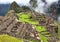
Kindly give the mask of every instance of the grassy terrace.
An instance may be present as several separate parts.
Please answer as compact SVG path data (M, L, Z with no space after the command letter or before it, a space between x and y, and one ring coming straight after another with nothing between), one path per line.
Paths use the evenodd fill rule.
M30 16L32 15L20 13L18 15L19 21L25 23L26 22L30 24L34 24L34 25L38 24L38 22L32 19L30 19Z
M5 35L0 35L0 42L23 42L23 40L19 39L16 38L8 35L3 34Z

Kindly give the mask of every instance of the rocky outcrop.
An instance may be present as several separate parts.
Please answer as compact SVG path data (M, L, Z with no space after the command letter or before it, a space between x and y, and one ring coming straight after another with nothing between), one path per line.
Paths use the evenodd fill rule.
M9 10L13 10L17 13L23 12L30 11L30 8L26 6L19 6L15 1L11 3Z

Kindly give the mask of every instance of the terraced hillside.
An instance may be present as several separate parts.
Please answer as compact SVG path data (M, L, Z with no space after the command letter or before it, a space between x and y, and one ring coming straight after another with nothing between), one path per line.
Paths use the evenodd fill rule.
M57 42L56 37L55 27L56 28L58 27L56 26L55 26L53 21L48 18L49 20L50 21L46 20L46 16L44 21L43 22L44 16L45 15L36 15L38 14L35 15L34 16L32 12L31 14L25 13L20 13L16 15L16 13L12 10L8 12L7 14L11 14L9 16L7 15L5 16L0 25L0 34L7 34L11 36L16 37L21 39L25 39L29 41L36 40L38 42L43 41L44 42ZM50 24L48 24L49 21ZM37 16L38 16L38 17L37 18ZM39 16L40 16L40 17L39 18ZM42 16L43 16L43 17L42 18ZM47 23L46 24L46 22L47 22ZM52 22L52 23L51 24L51 22ZM52 39L51 40L51 38L52 38ZM49 41L47 41L47 40L48 40Z
M58 42L57 34L59 34L57 30L59 26L58 25L56 21L52 18L50 17L45 16L47 15L36 13L37 12L33 12L28 9L29 10L28 12L25 6L24 9L22 7L22 10L25 10L20 12L20 13L15 11L14 9L16 8L10 10L9 12L8 10L8 12L1 21L0 24L0 35L4 35L2 34L6 35L7 33L7 35L15 37L21 40L22 38L22 42ZM15 1L14 3L16 4ZM11 42L13 42L12 40ZM12 6L12 8L13 8L13 7Z

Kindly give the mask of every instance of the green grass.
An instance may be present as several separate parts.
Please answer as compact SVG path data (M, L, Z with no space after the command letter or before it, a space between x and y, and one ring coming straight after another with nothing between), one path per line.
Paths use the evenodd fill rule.
M44 42L48 42L47 39L49 39L43 36L44 35L39 34L40 39Z
M35 25L35 29L39 32L44 31L46 31L46 28L43 26L39 26Z
M43 26L35 26L35 28L38 32L45 31L46 31L46 28ZM40 39L44 42L48 42L46 37L45 37L39 33L39 35Z
M35 26L35 29L39 32L43 31L47 31L45 27L43 26ZM49 42L47 41L48 39L48 38L44 36L40 33L39 34L40 39L44 42ZM51 34L47 34L46 36L51 36ZM42 34L48 33L50 32L45 32Z
M23 42L23 40L19 39L16 38L8 35L0 35L0 42Z
M31 15L29 14L28 14L19 13L18 16L20 22L26 22L30 24L35 24L33 25L38 24L38 22L32 19L30 19Z

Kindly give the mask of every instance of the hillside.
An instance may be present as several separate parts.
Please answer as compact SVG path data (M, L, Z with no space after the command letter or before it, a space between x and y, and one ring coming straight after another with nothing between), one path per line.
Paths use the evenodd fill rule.
M33 18L32 17L27 17L27 16L29 16L30 14L28 15L28 13L22 13L22 15L18 14L18 19L17 18L13 10L12 10L7 13L10 14L9 16L5 16L0 25L0 34L7 34L18 38L27 38L27 37L30 38L32 40L32 38L34 39L35 38L39 40L37 37L37 34L41 34L39 32L44 33L44 31L47 32L46 34L42 34L40 36L42 36L43 38L48 37L44 40L45 41L47 40L47 38L50 38L52 36L54 38L54 40L51 40L49 39L49 42L53 42L54 41L55 42L55 34L56 32L54 30L57 27L54 24L52 19L51 20L48 18L49 21L47 21L45 20L46 18L45 19L42 16L44 15L38 15L38 16L41 16L40 18L41 20L40 22L39 19L38 19L39 17L35 17L33 16ZM36 30L33 29L35 27ZM19 33L22 33L22 34L19 34ZM45 21L42 20L44 19ZM49 25L48 23L50 23ZM30 33L32 33L31 35ZM32 35L34 35L34 37ZM26 15L23 14L26 14ZM40 41L37 41L40 42ZM21 16L21 18L20 17ZM24 16L26 16L24 17ZM26 19L25 18L26 17ZM22 19L20 20L20 19ZM21 22L21 21L23 21ZM50 22L50 21L52 21ZM46 23L46 22L48 22ZM40 30L41 29L41 31ZM26 34L27 33L27 35ZM50 35L50 34L52 34ZM31 37L32 36L32 38ZM43 40L42 38L41 38ZM19 19L19 20L18 20ZM52 23L51 22L52 22ZM28 28L27 28L28 27ZM23 28L23 29L22 29ZM52 28L52 29L51 28ZM51 30L50 30L51 29ZM36 32L37 31L37 32ZM36 34L37 33L37 34ZM29 36L30 36L30 37ZM39 37L39 36L38 36ZM54 37L53 36L54 36Z
M23 39L23 42L56 42L59 40L57 39L58 29L59 28L58 24L55 23L57 23L53 18L49 17L45 16L47 15L36 13L38 12L32 12L28 7L24 6L20 7L21 6L17 6L19 5L15 2L13 2L10 7L10 8L8 12L1 21L0 26L0 34L2 35L3 34L7 34L7 35L15 37L19 39ZM12 42L13 42L13 41L12 40Z

